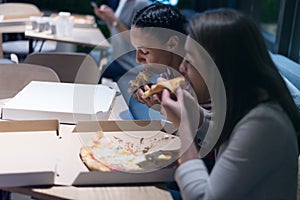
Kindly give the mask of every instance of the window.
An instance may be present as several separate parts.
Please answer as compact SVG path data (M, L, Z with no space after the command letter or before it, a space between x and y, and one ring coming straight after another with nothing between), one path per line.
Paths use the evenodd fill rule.
M293 23L293 29L291 33L290 47L289 50L289 57L296 61L296 62L300 63L300 1L297 1L295 7L295 13Z
M260 17L260 22L259 24L262 30L263 34L268 41L274 44L276 43L276 38L278 27L278 23L277 25L278 20L280 4L280 0L262 0L261 10Z
M274 53L278 53L288 57L296 62L300 63L300 53L299 49L300 45L300 15L299 0L251 0L247 1L239 1L238 9L251 16L256 20L259 25L266 40L267 45L270 50Z

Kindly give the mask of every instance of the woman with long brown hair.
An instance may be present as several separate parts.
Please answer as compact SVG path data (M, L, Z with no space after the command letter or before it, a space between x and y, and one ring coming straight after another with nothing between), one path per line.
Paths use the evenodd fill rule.
M179 88L176 92L177 100L172 99L169 90L164 90L161 97L161 104L168 118L174 122L179 128L183 151L175 177L184 199L296 199L297 188L298 150L297 138L300 128L300 117L296 106L282 78L271 59L261 34L253 21L237 11L229 9L219 9L205 12L191 20L188 30L190 36L185 43L186 57L180 68L180 70L190 82L198 97L197 82L197 74L192 72L197 70L197 64L202 61L200 52L192 43L196 42L202 46L211 57L217 68L223 81L225 94L224 105L226 112L224 119L224 124L219 136L214 141L204 139L202 145L212 144L217 153L217 161L210 175L199 157L199 150L193 136L196 127L200 121L200 130L205 126L208 130L212 127L204 123L221 123L214 120L214 116L219 114L219 110L213 109L212 121L204 120L206 115L200 106L192 110L191 96L185 91ZM222 97L211 95L213 104ZM195 110L200 111L200 120L195 119ZM203 61L202 67L209 69ZM209 131L206 136L211 138Z

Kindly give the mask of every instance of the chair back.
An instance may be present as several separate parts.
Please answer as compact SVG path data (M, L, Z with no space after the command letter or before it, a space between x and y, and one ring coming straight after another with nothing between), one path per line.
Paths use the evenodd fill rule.
M36 52L29 55L25 58L24 63L30 64L34 64L46 66L52 68L58 75L62 83L63 82L75 83L90 84L98 84L100 76L100 72L97 64L95 60L89 55L85 53L73 52Z
M11 98L13 97L20 91L29 83L32 81L41 81L60 82L59 78L55 72L51 69L47 67L37 65L25 64L0 64L0 99Z
M33 4L27 3L4 3L0 4L0 15L4 15L4 19L13 19L22 18L26 18L30 16L42 16L43 14L38 7Z

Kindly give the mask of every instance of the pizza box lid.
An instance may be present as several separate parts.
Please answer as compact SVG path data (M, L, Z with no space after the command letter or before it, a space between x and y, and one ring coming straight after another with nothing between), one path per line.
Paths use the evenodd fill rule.
M0 170L0 187L10 187L36 185L53 185L55 180L56 162L57 161L58 149L52 147L59 145L58 134L59 124L57 120L42 120L40 121L0 121L0 144L1 148L0 157L1 161Z
M74 124L79 121L100 120L107 120L113 104L115 97L116 91L108 86L102 85L77 84L71 83L44 82L40 81L32 81L26 86L14 97L3 106L2 111L2 119L23 120L41 120L58 119L62 123L67 123Z
M103 172L97 171L89 171L80 158L80 148L85 145L88 138L97 131L101 130L106 134L111 134L111 136L119 136L124 133L129 134L132 132L137 133L161 133L166 134L165 128L168 123L157 120L153 121L143 120L133 120L131 121L106 121L84 122L79 122L76 126L72 134L70 134L63 136L63 141L65 138L65 146L68 146L68 151L64 152L63 158L58 166L58 173L60 174L56 179L56 184L67 185L74 185L79 186L88 185L135 184L142 184L163 182L170 181L174 181L174 175L176 168L174 167L166 167L142 172L118 171Z

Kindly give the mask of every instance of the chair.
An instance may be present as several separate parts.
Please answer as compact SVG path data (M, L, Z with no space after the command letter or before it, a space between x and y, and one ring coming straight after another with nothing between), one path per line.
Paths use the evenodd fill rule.
M63 82L75 83L90 84L97 84L99 80L100 76L100 71L94 59L89 55L85 53L73 52L37 52L29 55L25 58L24 63L31 64L36 64L46 66L52 68L58 75L62 83Z
M31 16L43 16L43 12L40 11L38 7L33 4L27 3L4 3L0 4L0 15L2 15L5 21L6 20L13 20L17 23L15 20L19 19L21 20L25 18L29 18ZM3 53L7 54L14 53L20 56L25 56L28 54L29 50L29 41L24 39L24 37L19 31L18 38L20 39L16 40L8 41L4 41L2 45L3 51ZM55 51L57 43L53 41L47 41L43 44L40 40L39 42L36 42L35 49L35 51ZM6 35L7 39L5 40L11 40L10 37L11 34L7 33ZM19 24L25 22L21 22L17 25L21 25ZM14 31L14 33L18 33L17 31Z
M0 4L0 14L4 16L4 19L13 19L22 18L26 18L30 16L42 16L43 14L38 7L33 4L25 3L4 3Z
M24 64L0 64L0 99L11 98L13 97L29 83L29 82L34 81L43 81L60 82L59 78L55 72L51 69L50 68L38 65Z

